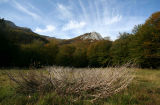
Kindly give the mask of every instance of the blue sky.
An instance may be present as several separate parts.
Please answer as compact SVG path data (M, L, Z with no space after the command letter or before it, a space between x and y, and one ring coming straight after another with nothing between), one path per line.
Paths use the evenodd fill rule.
M144 23L147 18L153 13L160 10L160 0L0 0L0 17L9 20L13 21L16 25L31 28L35 32L44 35L60 38L72 38L85 33L95 31L100 33L103 37L108 36L113 40L117 38L120 32L131 32L131 31L135 25Z

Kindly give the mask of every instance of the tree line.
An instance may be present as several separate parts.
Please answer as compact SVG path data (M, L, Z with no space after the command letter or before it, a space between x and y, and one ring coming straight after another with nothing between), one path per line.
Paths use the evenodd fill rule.
M6 38L7 34L12 34L12 31L8 31L9 29L5 27L4 20L0 18L0 67L39 67L53 65L63 66L80 67L102 67L111 66L122 65L128 62L132 62L143 68L160 68L160 12L156 12L149 17L144 24L137 25L133 28L132 33L120 33L119 38L114 41L108 40L104 40L93 42L87 45L82 43L74 44L77 43L63 44L59 44L59 41L55 40L51 40L47 41L39 40L36 39L29 43L17 43L14 38L14 41L7 37ZM24 35L20 31L18 31L18 35Z

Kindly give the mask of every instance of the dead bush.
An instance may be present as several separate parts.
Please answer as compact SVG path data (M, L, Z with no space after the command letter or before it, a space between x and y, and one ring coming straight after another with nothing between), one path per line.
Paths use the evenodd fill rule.
M12 81L13 80L17 85L18 83L18 91L25 92L23 93L38 92L46 92L50 91L51 92L55 92L59 95L67 96L70 95L74 97L76 98L74 99L81 99L96 100L102 98L107 98L107 97L117 93L118 92L119 92L128 86L128 85L132 80L134 76L133 75L133 70L130 69L125 67L113 68L95 68L77 69L73 68L53 67L49 67L47 71L34 71L26 73L10 74L9 72L8 75Z

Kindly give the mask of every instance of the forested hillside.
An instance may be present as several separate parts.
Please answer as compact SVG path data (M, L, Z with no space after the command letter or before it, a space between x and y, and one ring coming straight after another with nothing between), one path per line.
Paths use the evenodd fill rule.
M144 24L141 24L134 27L132 33L120 33L119 38L115 41L100 39L102 40L83 40L80 36L72 39L66 40L61 40L54 38L47 38L37 34L33 32L29 29L16 26L14 23L7 21L3 19L0 19L0 49L1 47L0 54L0 67L39 67L51 65L69 66L80 67L88 67L86 66L95 67L104 67L109 66L120 65L124 64L128 62L132 62L140 67L145 68L160 68L160 12L156 12L149 17ZM86 35L84 34L83 37Z

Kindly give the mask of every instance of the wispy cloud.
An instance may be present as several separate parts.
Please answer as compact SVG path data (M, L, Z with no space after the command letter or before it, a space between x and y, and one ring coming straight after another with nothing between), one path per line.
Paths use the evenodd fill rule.
M107 18L104 20L107 25L116 23L117 22L121 21L122 17L121 15L116 15L118 16L114 16L110 18Z
M88 14L86 9L85 6L84 6L82 1L80 0L79 0L79 4L82 10L83 14L82 13L83 17L84 18L86 19L84 20L88 20Z
M96 13L96 17L97 21L100 21L100 10L98 9L100 9L98 5L100 3L98 1L94 1Z
M32 28L36 32L40 34L48 35L60 38L72 38L79 35L87 32L96 31L100 33L103 37L108 36L112 37L111 38L111 39L115 39L119 32L123 32L124 31L129 32L134 26L134 25L143 23L148 15L150 14L146 14L144 18L142 14L145 12L139 12L140 9L137 9L138 7L142 9L145 8L146 11L150 11L149 9L141 6L145 2L149 2L149 0L141 0L143 1L133 0L129 0L125 2L124 2L117 0L44 0L39 0L39 2L37 2L33 0L0 0L0 3L4 3L4 8L0 9L0 16L11 17L7 19L14 20L16 24ZM137 6L140 2L142 4L138 6ZM19 19L14 17L19 17ZM9 4L11 5L7 5L7 3Z
M74 29L78 29L82 28L87 24L85 22L81 21L82 22L73 21L71 20L70 22L63 26L62 31L65 31Z
M56 26L51 25L47 25L46 28L42 29L38 27L35 29L35 32L41 34L46 34L53 33L56 28L54 27Z
M73 14L72 13L70 10L72 8L67 7L62 4L57 4L57 8L60 14L60 18L72 18Z
M15 1L13 1L15 5L13 6L16 8L20 11L28 15L29 15L35 19L39 18L41 17L37 14L29 10L19 3Z

